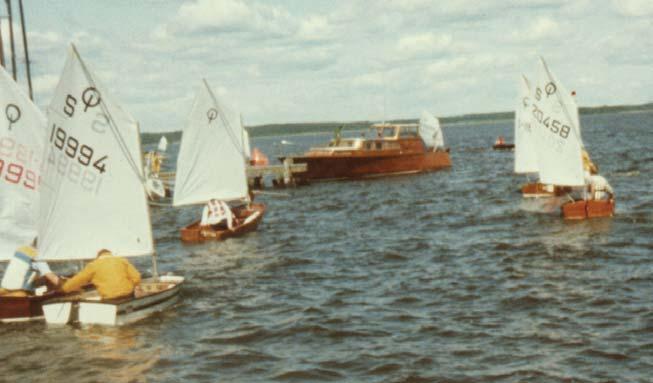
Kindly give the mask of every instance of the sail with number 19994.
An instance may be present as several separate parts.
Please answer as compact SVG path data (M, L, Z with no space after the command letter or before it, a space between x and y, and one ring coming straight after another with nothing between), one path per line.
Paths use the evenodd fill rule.
M39 223L39 260L93 260L101 249L108 249L119 257L153 255L153 278L141 280L140 293L129 297L103 301L95 290L46 302L43 309L47 322L61 324L72 322L118 325L141 319L174 303L184 278L173 276L158 276L154 254L154 246L147 199L144 183L142 156L138 123L112 97L81 58L75 47L71 45L63 72L48 111L48 129L41 187L41 205Z

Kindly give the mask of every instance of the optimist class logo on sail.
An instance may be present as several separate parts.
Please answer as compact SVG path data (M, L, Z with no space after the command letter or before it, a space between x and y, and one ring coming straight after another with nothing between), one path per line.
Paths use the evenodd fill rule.
M58 124L55 120L51 126L49 138L48 165L56 168L56 173L62 177L66 177L69 182L81 186L84 190L97 194L100 188L102 176L108 169L108 155L101 155L91 143L82 141L78 136L66 131L66 125L65 120ZM109 118L103 113L94 109L103 100L100 93L95 87L88 87L76 95L70 94L66 95L62 109L64 115L71 119L88 115L85 113L95 113L95 117L90 123L90 129L97 134L104 134L109 124ZM80 99L82 105L77 104Z

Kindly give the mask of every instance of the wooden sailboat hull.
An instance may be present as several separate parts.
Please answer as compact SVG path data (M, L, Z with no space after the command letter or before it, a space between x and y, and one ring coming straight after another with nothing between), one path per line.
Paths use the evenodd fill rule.
M524 198L536 198L557 197L562 196L570 192L571 192L571 188L558 186L555 186L553 191L546 190L546 185L539 183L529 183L522 186L521 191Z
M589 218L612 217L614 214L615 203L613 198L609 200L582 200L565 203L561 208L564 219L575 220L580 220Z
M39 296L35 295L23 296L24 297L16 296L0 296L0 322L18 322L43 319L43 313L42 304L48 300L62 296L62 293L53 291Z
M451 160L448 151L430 151L421 153L402 154L398 153L381 153L377 155L358 155L358 153L342 154L327 156L305 156L293 157L293 163L307 163L307 171L296 175L298 182L322 180L357 179L369 177L374 177L397 174L407 174L434 171L451 167Z
M261 221L266 210L266 205L259 203L252 203L249 208L245 206L233 208L232 211L237 218L243 223L237 226L232 230L225 229L217 230L210 227L204 227L200 226L200 221L197 221L185 227L180 230L182 242L193 243L203 242L209 240L215 240L220 241L228 238L240 236L256 230Z
M512 144L505 143L503 144L494 144L493 147L494 150L513 150L515 146L516 145Z
M95 290L70 297L51 300L43 304L43 311L47 323L60 325L77 323L82 324L94 324L116 326L132 323L164 310L176 302L185 278L178 276L163 276L156 280L152 278L142 280L139 292L130 297L102 300Z

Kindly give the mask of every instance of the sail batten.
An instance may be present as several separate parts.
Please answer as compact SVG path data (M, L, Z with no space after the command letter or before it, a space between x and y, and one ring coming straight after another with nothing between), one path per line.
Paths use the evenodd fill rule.
M239 114L230 109L214 95L207 83L203 81L197 92L187 123L184 128L178 156L173 205L178 206L194 204L202 204L212 199L227 200L242 200L247 198L248 193L245 163L242 147L242 131Z
M70 260L93 259L100 249L108 249L121 256L140 256L153 254L154 249L146 195L138 124L131 115L119 106L80 57L75 48L71 45L64 69L48 110L48 127L40 202L42 207L39 219L39 260Z

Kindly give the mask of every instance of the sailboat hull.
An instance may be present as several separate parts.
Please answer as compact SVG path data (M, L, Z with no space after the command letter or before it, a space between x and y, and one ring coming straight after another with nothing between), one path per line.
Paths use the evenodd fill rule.
M211 227L206 227L200 226L200 221L197 221L185 227L180 230L182 242L193 243L203 242L209 240L215 240L220 241L228 238L240 236L256 230L261 221L266 210L266 205L259 203L253 203L248 207L237 207L232 210L235 216L243 223L237 226L233 230L223 229L215 229Z
M567 203L562 206L562 214L564 219L573 220L580 220L589 218L612 217L614 214L615 203L613 198L609 200L581 200Z
M553 191L548 191L545 184L539 183L529 183L522 186L521 190L523 198L536 198L557 197L562 196L570 192L571 192L571 188L556 186L554 187Z
M494 150L514 150L515 146L515 144L505 143L503 144L494 144L493 147Z
M43 320L43 313L42 304L48 300L62 296L62 293L53 291L39 296L35 295L21 296L0 296L0 322L6 323L9 322L20 322L34 320Z
M69 298L57 299L48 302L43 305L43 313L48 324L60 325L77 323L82 324L92 324L118 326L132 323L164 310L176 302L182 285L184 281L184 277L174 276L163 276L156 280L152 278L142 280L139 292L130 297L102 300L96 291L85 292Z

